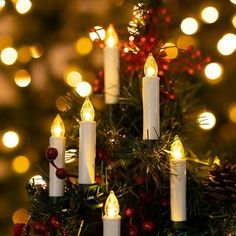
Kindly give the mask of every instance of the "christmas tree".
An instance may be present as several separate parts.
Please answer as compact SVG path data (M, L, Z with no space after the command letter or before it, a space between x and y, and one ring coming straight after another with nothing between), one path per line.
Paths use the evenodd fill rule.
M45 155L50 164L50 172L57 172L52 177L47 170L42 170L43 180L32 179L26 187L31 203L28 222L24 224L15 224L14 229L15 235L102 235L103 229L102 215L108 215L104 206L110 191L114 191L119 203L120 211L115 213L121 215L121 235L234 235L236 231L235 226L235 165L225 161L221 161L210 155L200 158L191 148L191 136L198 125L192 117L197 108L195 99L199 86L196 74L210 61L209 57L203 57L201 51L189 45L183 48L165 43L170 36L168 29L171 19L167 9L162 1L147 1L134 5L131 19L128 26L118 26L119 44L114 28L109 27L104 40L101 35L98 28L91 28L90 32L96 38L94 43L103 48L105 65L104 74L100 72L94 84L94 94L90 101L82 98L75 92L67 93L64 98L68 107L55 121L52 126L52 136L65 140L62 130L66 129L66 168L58 161L63 150L64 140L58 145L51 141ZM170 196L172 191L170 182L178 177L171 169L171 158L175 158L175 152L186 160L187 184L187 193L186 210L184 201L180 219L175 220L175 213ZM89 131L82 122L88 122L92 131L94 127L94 119L96 123L96 159L91 161L93 170L86 172L86 168L91 169L86 161L82 162L83 156L88 157L90 146L94 146L94 141L90 140L94 133ZM63 195L50 193L50 185L53 179L63 187ZM113 38L112 47L116 51L109 52L109 29ZM119 48L120 66L118 78L116 72L118 64L116 56ZM107 86L106 82L115 77L115 86ZM105 107L101 106L101 98L105 93ZM146 78L154 78L154 83L144 82ZM203 119L198 121L203 125L207 122ZM183 192L180 199L185 201ZM82 145L82 136L86 141ZM78 162L80 172L77 171ZM60 128L57 134L58 123ZM95 119L93 107L95 107Z

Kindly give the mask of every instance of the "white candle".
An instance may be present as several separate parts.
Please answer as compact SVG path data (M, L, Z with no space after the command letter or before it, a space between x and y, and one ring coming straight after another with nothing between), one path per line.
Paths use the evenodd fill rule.
M110 24L106 32L105 44L104 51L104 74L105 94L105 103L108 104L116 104L118 100L119 91L120 87L119 80L119 49L117 45L118 43L118 37L113 27L114 26Z
M79 181L78 179L79 184L94 184L95 180L95 167L96 145L96 123L94 119L95 114L94 109L88 97L87 97L82 107L80 112L82 121L80 123L80 130L79 151Z
M64 138L65 130L64 123L59 115L57 115L53 122L52 126L51 127L51 136L49 142L49 146L52 147L56 148L58 152L58 156L57 157L54 161L55 165L59 168L64 168L65 166L65 136ZM56 168L50 164L49 165L49 196L52 197L60 197L64 196L64 180L57 178L56 173Z
M151 53L150 53L145 63L144 67L144 71L145 77L143 77L142 82L142 89L143 111L143 139L146 140L157 140L160 134L160 127L159 96L159 77L157 77L158 69L156 62L154 58Z
M121 218L121 217L119 214L119 203L113 191L111 191L106 201L104 209L105 213L106 214L102 217L103 221L103 236L120 236Z
M171 214L171 220L175 222L187 221L185 220L187 219L186 212L186 160L182 158L184 158L184 151L183 146L181 142L178 138L178 136L176 136L174 141L171 146L171 153L172 159L170 159L170 192Z

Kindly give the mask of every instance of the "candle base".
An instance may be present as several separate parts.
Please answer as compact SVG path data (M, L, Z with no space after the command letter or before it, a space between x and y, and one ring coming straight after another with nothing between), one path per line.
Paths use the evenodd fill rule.
M146 140L145 141L148 149L149 149L153 148L158 142L158 140L154 139L150 140L148 139Z
M172 232L174 233L185 232L187 229L187 221L182 221L176 222L178 221L172 221L171 224Z
M51 199L49 200L51 204L52 202L53 205L57 205L63 198L61 195L61 197L57 197L53 196L55 197L48 197Z

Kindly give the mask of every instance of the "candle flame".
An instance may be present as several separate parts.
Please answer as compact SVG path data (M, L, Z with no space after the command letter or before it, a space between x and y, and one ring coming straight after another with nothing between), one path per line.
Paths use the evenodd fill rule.
M116 46L117 46L118 42L118 37L116 32L112 24L110 24L106 32L105 41L106 46L110 47L108 48L112 48Z
M65 127L63 122L60 116L61 115L57 115L52 124L51 129L51 133L53 137L64 137L65 131Z
M150 77L157 77L158 71L158 67L156 62L152 54L151 52L146 60L144 67L144 72L145 76Z
M90 103L89 97L86 97L85 101L82 106L80 113L82 121L93 121L95 116L95 112L91 102Z
M118 216L120 208L119 205L119 203L113 191L111 191L106 201L104 209L105 213L105 215L110 216L108 217L113 217Z
M182 144L177 135L176 134L174 141L171 145L171 157L175 160L180 160L184 158L184 149Z

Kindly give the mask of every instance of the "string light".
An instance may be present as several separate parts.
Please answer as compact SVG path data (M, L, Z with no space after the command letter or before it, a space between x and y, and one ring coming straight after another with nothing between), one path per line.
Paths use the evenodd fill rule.
M31 9L32 5L31 1L27 0L18 0L15 6L18 13L23 14L27 13L30 9Z
M222 74L222 68L223 68L221 64L219 63L214 62L207 64L204 71L206 76L209 80L215 80L219 79Z
M93 27L95 31L95 32L93 31L89 33L90 38L93 42L94 41L98 39L104 40L105 38L105 29L104 31L103 27L99 26L95 26Z
M23 69L19 70L16 72L14 80L15 80L16 85L18 85L20 87L26 87L30 84L31 80L31 77L28 71Z
M219 15L218 11L215 7L209 6L205 8L204 8L201 13L201 17L204 22L209 24L213 23L217 21Z
M92 91L92 87L91 86L88 82L84 81L80 82L76 88L76 92L82 97L86 97L90 95Z
M214 114L210 112L203 112L199 114L197 119L198 123L198 124L201 129L208 130L212 129L215 125L216 123L216 119Z
M189 18L185 18L181 23L181 26L180 26L183 33L188 35L192 35L196 33L198 29L198 23L196 19L191 17L187 17Z
M218 41L217 48L219 52L223 55L228 56L226 55L230 55L235 51L236 47L236 35L232 33L228 33L226 34Z
M1 53L1 59L4 64L9 65L10 65L14 64L17 58L17 51L13 48L9 47L4 49L3 49Z
M79 39L78 40L76 43L76 48L77 52L81 55L86 55L90 53L92 49L92 43L90 39L91 38L85 37L83 37Z
M13 131L8 131L6 132L5 132L2 138L3 143L6 147L11 148L15 148L19 143L19 137L17 133Z
M24 156L18 156L15 158L14 159L12 163L12 166L15 172L20 173L18 174L22 174L28 171L30 164L28 158Z

